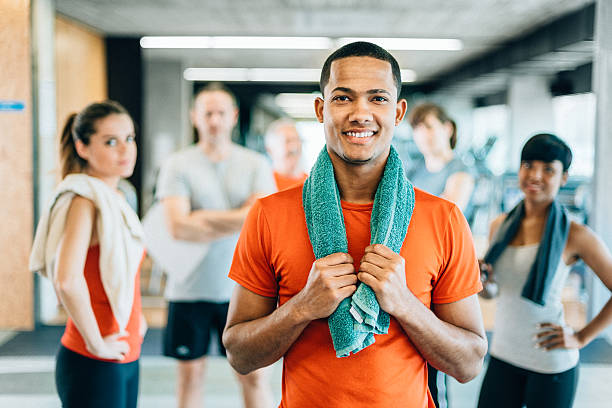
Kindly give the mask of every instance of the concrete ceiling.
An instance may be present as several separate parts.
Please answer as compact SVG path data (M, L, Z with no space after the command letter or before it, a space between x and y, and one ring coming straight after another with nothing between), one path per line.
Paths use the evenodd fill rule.
M224 35L360 37L384 37L457 38L463 40L464 48L460 51L392 51L403 69L413 69L417 76L417 83L430 80L477 56L493 50L504 42L524 34L561 16L590 4L592 0L383 0L376 1L366 0L163 0L56 0L56 11L110 36L175 35ZM329 50L176 50L146 50L144 58L181 60L185 66L199 67L294 68L320 68Z

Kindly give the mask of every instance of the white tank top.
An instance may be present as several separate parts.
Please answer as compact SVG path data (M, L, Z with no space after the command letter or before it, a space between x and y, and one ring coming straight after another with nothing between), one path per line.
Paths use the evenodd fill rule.
M570 269L561 259L543 306L521 297L521 293L538 250L538 244L521 246L508 246L494 265L495 274L500 290L500 296L498 297L493 336L489 352L494 357L521 368L540 373L559 373L570 369L577 365L580 352L576 349L559 349L548 351L536 348L534 337L539 331L535 325L546 322L564 325L564 315L561 294Z

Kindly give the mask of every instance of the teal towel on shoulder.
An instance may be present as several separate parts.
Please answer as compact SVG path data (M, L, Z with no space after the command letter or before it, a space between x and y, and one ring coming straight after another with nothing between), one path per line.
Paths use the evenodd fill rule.
M303 186L303 204L309 236L316 260L336 252L348 253L348 247L339 191L335 180L333 166L325 145ZM383 244L398 254L404 241L414 206L414 189L406 177L401 160L392 145L384 172L375 195L370 224L371 228L371 244ZM346 357L361 350L375 342L374 334L386 334L390 323L390 315L380 308L373 290L361 282L352 297L344 299L333 314L327 319L337 357Z

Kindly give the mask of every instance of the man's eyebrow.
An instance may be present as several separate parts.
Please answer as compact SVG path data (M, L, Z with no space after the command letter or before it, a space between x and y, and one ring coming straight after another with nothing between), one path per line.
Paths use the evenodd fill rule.
M354 93L354 91L352 89L344 87L336 87L331 91L332 93L337 91L349 93Z
M377 94L382 93L390 95L392 94L387 90L385 89L373 89L366 92L369 94Z
M390 95L392 94L387 90L385 89L372 89L367 91L367 94L377 94L382 93ZM338 91L348 93L355 93L354 89L343 87L337 87L332 90L332 92Z

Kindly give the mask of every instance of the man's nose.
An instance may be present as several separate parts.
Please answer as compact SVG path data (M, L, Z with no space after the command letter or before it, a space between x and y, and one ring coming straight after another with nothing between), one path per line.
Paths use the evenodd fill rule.
M218 126L221 120L221 115L217 114L211 114L209 118L209 124L216 127L217 126Z
M350 121L361 123L368 122L372 121L372 113L369 107L368 101L364 98L358 98L353 105L353 109L349 118Z

